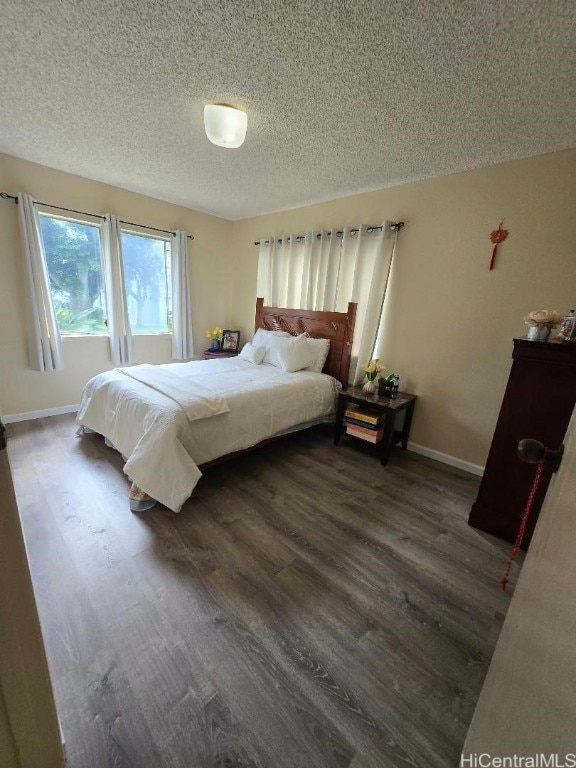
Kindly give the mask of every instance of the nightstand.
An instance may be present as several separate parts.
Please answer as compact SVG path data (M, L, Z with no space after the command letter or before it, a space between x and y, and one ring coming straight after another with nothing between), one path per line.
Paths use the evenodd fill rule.
M214 359L229 358L237 356L240 353L237 351L224 350L214 351L207 349L203 354L203 360Z
M416 396L408 393L399 392L396 398L389 398L373 394L369 395L363 392L361 387L349 387L338 392L338 403L335 428L334 441L335 446L339 443L342 432L347 434L345 416L346 410L355 405L368 419L366 427L362 427L362 418L357 419L360 434L363 429L366 436L365 441L372 443L369 422L378 422L378 430L372 427L375 437L378 432L382 431L382 437L374 444L384 467L388 462L392 447L399 443L405 451L408 442L416 398ZM404 423L401 430L394 430L395 415L405 411ZM349 435L357 439L364 439L357 435Z

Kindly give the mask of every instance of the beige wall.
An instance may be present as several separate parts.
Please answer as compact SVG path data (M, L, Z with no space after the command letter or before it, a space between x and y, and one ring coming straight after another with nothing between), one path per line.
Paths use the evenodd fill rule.
M17 753L5 704L1 684L0 686L0 765L4 768L19 768L17 757Z
M513 337L524 335L523 315L534 308L547 307L563 312L576 305L576 219L573 214L576 198L576 151L571 150L344 198L312 206L236 222L224 220L0 154L0 190L14 193L24 190L40 200L89 211L117 213L121 218L161 227L186 229L197 237L191 246L196 355L205 348L204 329L215 324L241 329L243 341L253 333L258 250L252 243L265 235L402 219L407 223L399 238L385 314L387 334L381 357L388 369L400 372L403 387L419 395L412 435L413 443L474 465L484 465L510 366ZM39 374L27 368L23 282L16 209L12 202L0 202L0 351L0 404L7 415L78 403L82 385L94 374L110 367L106 338L64 339L65 372L53 374ZM137 337L135 345L136 362L162 362L170 360L169 337ZM489 235L503 217L510 235L500 248L495 271L488 271L491 246Z
M380 356L389 371L399 371L404 388L419 395L411 441L422 446L477 465L484 464L510 368L513 337L525 335L523 316L533 309L545 307L564 312L576 305L576 151L567 151L382 190L238 222L232 225L236 274L231 310L245 333L252 329L258 250L252 243L263 236L362 223L376 224L385 219L406 221L406 226L399 236L386 309L386 340ZM488 271L491 248L489 234L503 218L510 235L499 251L495 270Z
M195 352L198 357L206 346L204 332L208 326L233 324L234 317L229 315L227 309L226 272L230 223L221 219L5 155L0 154L0 190L12 194L27 192L37 200L89 212L115 214L125 220L168 229L182 229L196 236L190 244L192 272L192 298L194 306L194 330ZM12 201L0 201L0 386L0 406L6 415L23 413L78 403L83 385L94 375L111 367L107 337L68 337L63 339L65 371L47 374L29 370L27 359L27 318L24 289L23 266L19 238L17 208ZM134 337L135 361L158 363L171 361L171 338L167 335Z

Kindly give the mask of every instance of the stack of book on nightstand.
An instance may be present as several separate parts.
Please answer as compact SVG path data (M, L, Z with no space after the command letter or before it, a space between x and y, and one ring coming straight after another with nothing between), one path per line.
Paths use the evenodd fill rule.
M349 405L345 412L346 433L372 443L377 443L383 438L383 423L385 418L384 414L373 412L366 410L361 410L359 406Z

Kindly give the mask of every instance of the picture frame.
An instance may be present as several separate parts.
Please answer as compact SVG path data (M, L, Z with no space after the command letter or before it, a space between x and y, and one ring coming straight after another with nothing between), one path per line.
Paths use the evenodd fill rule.
M239 351L240 335L240 330L223 330L222 335L221 349L224 351L233 351L235 352Z

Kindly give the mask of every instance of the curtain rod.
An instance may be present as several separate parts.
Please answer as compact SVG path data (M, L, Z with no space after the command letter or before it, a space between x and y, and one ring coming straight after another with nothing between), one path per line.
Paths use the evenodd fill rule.
M400 231L406 224L402 221L398 222L392 222L389 228L393 231ZM370 232L383 229L382 225L367 226L367 232ZM296 241L305 239L306 235L300 235L293 237ZM338 230L334 233L338 236L343 235L343 230ZM349 231L352 233L356 233L360 230L357 228L353 228ZM266 240L262 242L262 244L266 245L270 244L270 240ZM255 241L253 245L260 245L261 241ZM316 237L320 239L322 235L319 232ZM331 231L327 234L331 236ZM290 236L288 239L292 239ZM278 241L282 243L282 240Z
M33 201L37 205L54 208L59 210L102 219L104 220L106 217L100 214L96 214L77 210L55 205L37 201ZM119 220L121 224L139 227L168 234L174 234L174 230L167 230L123 220ZM1 191L0 198L5 199L12 199L18 205L18 197ZM194 235L187 235L187 238L194 240Z

